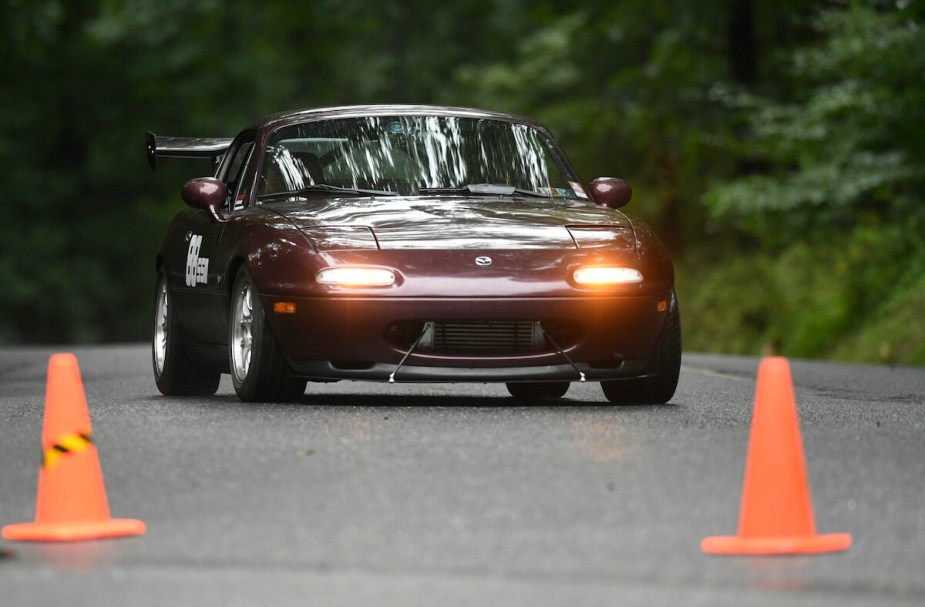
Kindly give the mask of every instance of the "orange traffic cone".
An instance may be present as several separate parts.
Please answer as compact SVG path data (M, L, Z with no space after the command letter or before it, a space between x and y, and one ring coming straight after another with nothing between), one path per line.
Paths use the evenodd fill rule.
M145 532L145 524L139 520L111 518L96 447L93 443L90 418L76 357L72 354L55 354L49 361L43 433L42 437L43 461L39 472L35 522L4 526L1 536L9 540L66 541L141 534Z
M848 549L852 541L851 534L816 535L809 487L789 364L784 357L769 357L762 360L759 367L754 408L737 536L709 537L701 542L703 552L713 554L801 554L831 552Z

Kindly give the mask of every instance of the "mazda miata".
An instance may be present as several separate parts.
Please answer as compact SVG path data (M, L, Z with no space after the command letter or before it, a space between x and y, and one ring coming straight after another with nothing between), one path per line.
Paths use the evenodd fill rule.
M600 178L585 184L546 128L532 121L508 114L461 108L421 106L353 106L288 112L264 117L232 139L146 136L148 161L154 168L161 157L212 158L211 176L192 179L180 191L187 206L175 216L157 254L152 368L158 389L165 395L213 395L223 373L229 373L238 397L245 401L283 401L301 398L309 381L365 380L391 382L501 382L515 399L530 401L563 397L572 382L599 382L608 401L617 404L667 403L675 393L681 360L681 328L672 261L650 227L620 210L630 201L631 189L622 179Z

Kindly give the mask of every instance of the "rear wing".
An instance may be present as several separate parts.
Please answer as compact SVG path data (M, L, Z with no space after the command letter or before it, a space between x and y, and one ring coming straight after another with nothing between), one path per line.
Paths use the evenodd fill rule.
M157 157L198 158L210 158L215 167L226 152L233 140L229 138L197 138L158 136L151 132L146 132L146 140L147 158L152 170L156 170L156 163Z

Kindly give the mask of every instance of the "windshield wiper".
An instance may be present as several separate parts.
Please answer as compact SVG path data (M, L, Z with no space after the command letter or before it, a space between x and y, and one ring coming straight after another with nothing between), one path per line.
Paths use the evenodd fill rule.
M398 196L397 192L382 190L343 187L326 184L313 184L304 187L298 190L290 191L268 193L260 196L260 200L306 196L314 194L333 194L363 196Z
M482 184L470 184L455 188L451 187L445 188L419 188L419 194L443 194L497 196L523 196L545 198L549 198L549 195L534 191L528 190L506 185L481 183Z

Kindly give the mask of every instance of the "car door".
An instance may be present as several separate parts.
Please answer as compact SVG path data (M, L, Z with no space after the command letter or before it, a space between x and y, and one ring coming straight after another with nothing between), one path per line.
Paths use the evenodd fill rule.
M222 346L227 343L227 314L229 302L229 286L226 278L232 255L238 249L241 230L228 227L238 227L240 213L247 195L246 178L254 145L253 133L242 133L232 144L217 173L228 189L228 197L220 213L226 222L215 222L206 211L190 209L183 236L185 249L185 262L183 266L183 279L177 295L186 314L187 325L194 341L201 345Z
M232 146L228 163L220 169L219 176L225 183L228 190L228 197L222 211L222 215L227 221L221 224L222 231L219 240L215 246L215 257L217 261L210 269L209 281L214 287L214 296L207 302L210 307L209 313L215 320L216 343L226 344L231 283L235 278L230 273L232 262L251 233L243 215L250 198L250 191L252 187L255 159L255 132L245 132L238 137Z

